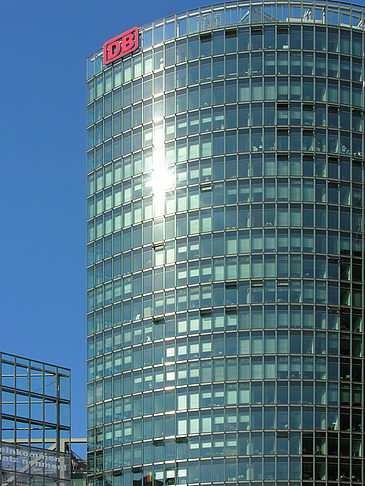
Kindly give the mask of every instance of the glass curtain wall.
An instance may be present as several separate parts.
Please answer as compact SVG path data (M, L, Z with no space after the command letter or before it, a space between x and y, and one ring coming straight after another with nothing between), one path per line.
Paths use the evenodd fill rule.
M1 421L0 444L0 469L2 486L70 486L70 454L65 451L65 443L70 444L70 385L71 373L69 369L0 352L0 417Z
M87 103L88 361L88 459L89 485L244 484L259 486L310 486L364 483L364 335L363 331L364 229L364 7L335 3L243 3L213 6L186 12L141 28L141 49L123 60L104 67L100 50L88 59Z

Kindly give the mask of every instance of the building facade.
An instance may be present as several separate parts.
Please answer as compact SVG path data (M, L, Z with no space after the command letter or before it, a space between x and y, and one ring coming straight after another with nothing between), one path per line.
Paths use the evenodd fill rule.
M65 443L70 443L70 370L45 363L5 353L0 353L0 417L1 421L0 444L0 469L2 486L69 486L71 474L70 467L70 454L65 451Z
M93 54L87 61L88 301L88 461L89 485L196 484L246 484L260 486L364 485L364 331L363 324L364 232L364 7L336 2L244 2L213 5L172 16L139 28L139 49L123 58L104 65L102 49Z

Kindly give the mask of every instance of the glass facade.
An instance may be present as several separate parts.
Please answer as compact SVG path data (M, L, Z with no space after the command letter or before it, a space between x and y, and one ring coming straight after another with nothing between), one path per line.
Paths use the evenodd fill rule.
M364 145L364 7L334 2L267 2L221 4L185 12L140 28L140 50L110 66L103 66L101 49L87 60L87 170L88 400L88 486L243 484L258 486L306 486L364 484Z
M0 409L1 428L0 443L0 469L2 486L70 486L70 454L65 451L65 443L70 443L70 370L41 362L35 361L4 353L0 353L0 396L1 400Z

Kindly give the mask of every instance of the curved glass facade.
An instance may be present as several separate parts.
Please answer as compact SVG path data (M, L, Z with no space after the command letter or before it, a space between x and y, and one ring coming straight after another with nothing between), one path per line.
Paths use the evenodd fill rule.
M177 484L247 484L257 486L306 486L364 484L364 330L363 326L364 232L364 8L342 3L240 2L210 6L171 17L140 28L141 49L123 60L103 67L101 50L88 59L87 145L88 185L88 444L89 486L117 486Z

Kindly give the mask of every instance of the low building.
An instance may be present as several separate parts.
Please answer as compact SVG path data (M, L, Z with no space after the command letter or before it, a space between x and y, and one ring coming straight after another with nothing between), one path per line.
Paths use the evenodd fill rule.
M70 443L70 385L71 373L69 369L5 353L0 353L0 416L1 420L0 445L1 459L0 463L1 481L1 486L23 486L32 484L32 486L69 486L71 478L71 453L66 451L65 444Z

